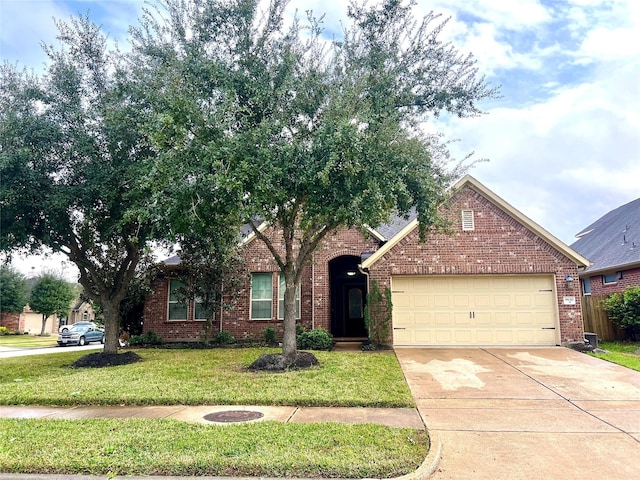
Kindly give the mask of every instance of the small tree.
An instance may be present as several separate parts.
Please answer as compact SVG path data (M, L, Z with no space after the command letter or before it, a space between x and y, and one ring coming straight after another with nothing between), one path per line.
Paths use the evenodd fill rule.
M30 297L29 304L32 310L39 312L42 316L42 324L40 336L45 334L46 321L49 317L55 314L59 316L65 316L69 314L72 302L75 296L73 289L70 284L58 278L51 274L46 274L41 276L34 286Z
M22 311L27 302L28 289L25 277L18 272L7 266L0 266L0 313L10 312L11 313L18 313Z
M222 239L220 235L201 235L192 234L181 236L181 249L179 253L181 261L181 269L174 275L184 283L185 287L176 291L182 301L192 300L197 307L199 318L206 318L202 339L205 343L211 340L216 311L230 306L222 302L226 298L234 298L246 281L246 276L237 246L227 240L217 243Z
M370 341L376 346L384 345L388 343L391 327L392 312L391 291L389 287L386 288L383 296L377 281L373 279L370 286L370 290L367 296L367 302L364 312L365 322L368 332Z
M640 333L640 286L627 287L623 292L612 294L604 300L604 308L609 319L618 326L624 329L634 337Z

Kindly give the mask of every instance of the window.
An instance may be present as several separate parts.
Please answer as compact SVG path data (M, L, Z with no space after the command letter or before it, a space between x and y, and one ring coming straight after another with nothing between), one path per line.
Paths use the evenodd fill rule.
M358 319L363 318L363 291L359 288L351 288L348 293L348 303L349 319Z
M472 231L475 229L474 220L474 214L473 210L462 210L462 230L465 231Z
M199 321L207 320L207 312L204 307L201 298L196 297L194 301L194 320L201 320Z
M175 280L169 280L168 320L187 320L188 307L186 301L179 301L179 299L185 300L178 294L178 290L186 287L185 283Z
M272 319L272 300L273 296L272 287L272 273L252 273L251 288L251 314L250 319Z
M278 319L284 319L284 298L286 287L284 275L280 273L279 278L278 301ZM300 320L300 285L298 285L296 289L296 296L295 301L296 305L295 318Z
M617 273L612 273L614 274L609 274L603 275L603 283L606 284L612 284L617 283L619 276Z
M591 295L591 280L590 278L586 278L582 280L583 292L584 295Z

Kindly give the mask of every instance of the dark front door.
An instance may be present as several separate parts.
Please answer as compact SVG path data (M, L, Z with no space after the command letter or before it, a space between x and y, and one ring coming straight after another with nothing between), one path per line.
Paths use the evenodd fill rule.
M331 261L329 265L331 300L331 332L334 337L341 338L366 338L367 334L364 319L364 311L367 289L366 277L357 268L360 258L356 256L342 256Z

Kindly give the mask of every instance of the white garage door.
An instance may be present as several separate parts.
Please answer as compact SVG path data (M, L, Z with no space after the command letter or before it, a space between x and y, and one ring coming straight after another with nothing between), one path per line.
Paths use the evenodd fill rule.
M559 338L554 276L525 276L488 275L484 276L392 276L393 326L394 346L443 345L557 345Z

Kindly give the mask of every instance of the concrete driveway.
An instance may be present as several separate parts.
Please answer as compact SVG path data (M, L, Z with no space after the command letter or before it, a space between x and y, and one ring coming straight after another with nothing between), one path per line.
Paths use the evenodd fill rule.
M640 479L640 373L564 348L479 348L459 349L413 348L395 349L421 415L429 430L437 433L442 443L442 459L432 479L569 479L599 478Z

